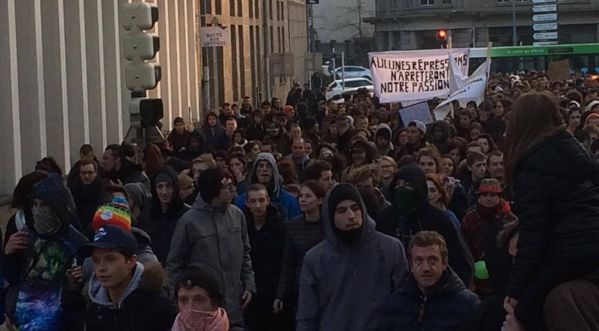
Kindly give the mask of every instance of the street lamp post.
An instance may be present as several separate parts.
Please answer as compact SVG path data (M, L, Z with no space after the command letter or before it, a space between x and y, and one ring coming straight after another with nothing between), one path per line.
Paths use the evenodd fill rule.
M516 12L516 3L515 5L516 0L512 0L512 15L513 41L513 46L517 46L517 39Z

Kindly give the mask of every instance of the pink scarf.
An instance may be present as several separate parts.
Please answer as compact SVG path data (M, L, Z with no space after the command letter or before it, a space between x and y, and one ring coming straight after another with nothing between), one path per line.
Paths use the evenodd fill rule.
M229 331L229 322L226 311L222 308L219 308L212 312L193 310L180 312L177 316L171 331Z

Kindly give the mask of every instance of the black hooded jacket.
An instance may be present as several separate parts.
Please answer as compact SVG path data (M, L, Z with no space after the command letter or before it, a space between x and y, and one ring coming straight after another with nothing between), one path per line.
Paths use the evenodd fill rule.
M434 286L425 296L420 291L412 274L407 277L404 286L390 296L385 303L382 315L375 330L396 331L406 331L471 330L476 322L474 316L479 303L478 297L466 288L462 282L449 267Z
M509 296L519 299L543 268L564 260L585 261L597 261L599 257L599 166L587 153L584 148L569 132L563 130L532 147L522 158L517 166L513 182L514 204L514 212L519 218L519 232L518 249L507 290Z
M160 262L164 265L166 261L170 247L172 237L179 218L190 208L179 198L179 187L176 173L170 167L163 167L158 170L156 174L152 179L152 203L150 208L145 208L139 221L138 227L146 231L149 235L151 239L151 247ZM166 174L172 179L173 187L173 194L171 202L167 211L163 213L156 189L156 178L161 174Z
M376 230L381 232L399 238L407 246L412 236L418 232L423 231L435 231L442 235L446 241L449 253L449 264L467 286L470 282L473 274L473 269L470 255L466 247L461 244L456 231L447 215L442 211L431 205L428 200L428 190L425 175L422 169L415 165L408 165L401 168L395 176L393 182L402 179L412 184L417 195L418 206L412 212L400 209L393 204L394 190L391 191L391 199L392 205L384 209L380 214L377 220Z
M266 222L260 229L256 229L254 217L247 207L244 212L247 223L248 234L252 248L250 253L254 270L257 292L258 303L267 303L270 305L275 298L277 289L283 256L283 250L285 239L285 222L281 217L276 207L268 205L267 210Z
M429 136L430 134L429 140L437 149L441 154L448 154L451 149L451 145L449 141L452 136L451 128L449 124L445 121L435 121L431 126L429 132ZM440 129L442 133L442 137L436 137L432 135L436 130ZM452 135L455 136L455 134Z
M96 210L104 201L106 182L98 175L91 184L84 184L79 177L78 177L67 185L70 190L74 199L75 205L77 209L78 218L81 225L82 233L89 237L93 236L93 232L91 229L91 222Z

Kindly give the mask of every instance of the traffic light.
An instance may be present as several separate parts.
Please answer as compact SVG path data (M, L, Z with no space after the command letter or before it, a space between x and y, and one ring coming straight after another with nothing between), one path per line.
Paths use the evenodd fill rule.
M126 3L122 5L121 17L122 27L126 31L123 37L123 50L124 56L129 62L125 67L126 87L133 91L142 91L155 88L161 77L161 68L159 64L147 62L155 57L160 48L160 44L159 37L155 34L146 31L151 29L158 20L158 7L151 4L141 2L139 3Z
M447 31L443 29L439 29L436 33L436 38L441 44L442 48L446 48L447 42Z
M158 98L146 98L146 90L154 89L157 85L161 78L161 66L157 63L148 61L154 59L160 48L160 40L158 35L147 31L153 28L159 17L159 11L156 5L143 2L124 3L121 8L120 17L123 34L123 55L127 61L125 68L125 80L126 86L131 92L131 100L129 106L130 122L131 126L125 139L126 142L133 142L143 146L150 142L156 143L160 142L165 138L157 127L164 114L162 100Z

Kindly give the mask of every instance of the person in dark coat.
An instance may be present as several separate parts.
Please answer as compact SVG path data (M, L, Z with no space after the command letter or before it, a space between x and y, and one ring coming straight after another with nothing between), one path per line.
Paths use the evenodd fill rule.
M444 155L449 153L453 147L450 141L455 135L455 132L452 132L452 127L445 121L439 120L431 124L430 129L430 135L429 140L432 145L438 150L440 154Z
M391 192L391 201L392 205L384 209L380 214L377 221L377 231L393 236L407 243L415 233L425 230L438 232L445 238L449 252L449 264L467 286L470 282L473 274L473 270L470 255L466 247L461 244L456 231L447 215L442 211L430 205L428 198L428 189L424 172L418 165L410 164L400 169L394 178L394 188Z
M201 131L205 140L204 142L206 149L212 152L223 149L226 149L229 141L227 137L226 131L224 127L219 123L218 118L216 113L211 112L206 115L206 121Z
M247 222L248 234L252 248L250 254L254 271L257 292L255 297L249 304L244 313L247 328L251 330L269 331L282 330L281 322L277 315L273 314L272 304L276 296L283 255L283 248L285 240L285 222L279 215L277 208L270 205L270 199L266 188L260 184L252 184L247 189L248 196L244 212Z
M194 159L205 153L209 152L204 142L203 133L199 130L195 129L189 136L187 142L186 147L176 153L176 157L182 160L189 162Z
M181 149L186 147L189 137L191 133L186 129L184 120L180 117L176 117L173 122L174 128L170 133L167 139L170 145L173 152L176 153L180 151Z
M309 250L321 242L325 239L324 226L322 221L321 206L324 198L327 191L315 180L307 180L300 186L300 193L298 198L302 215L298 218L287 223L283 259L277 292L277 298L273 304L274 311L278 312L286 308L292 310L297 306L297 302L299 295L299 282L301 269L305 255Z
M476 191L478 199L477 204L468 211L461 225L461 230L464 239L473 257L475 269L474 280L474 291L483 299L498 292L506 286L512 261L506 249L498 247L497 238L499 233L506 223L514 221L516 217L510 210L510 205L502 197L502 190L500 182L493 178L486 178L480 182Z
M423 231L413 237L408 248L411 271L402 287L388 298L384 306L379 326L376 330L385 331L428 331L441 330L445 331L460 330L473 330L476 322L475 315L479 302L478 297L466 288L461 280L448 265L448 251L443 237L436 232L428 231Z
M263 140L266 134L265 121L264 116L265 116L261 110L255 110L250 116L250 122L248 126L245 131L245 136L248 141L255 140Z
M45 178L34 174L27 179L25 186L32 185L31 192L23 204L23 208L16 216L13 223L9 225L2 258L1 271L9 284L6 295L6 313L13 325L19 330L39 330L56 331L69 330L77 325L78 306L67 299L68 287L66 271L77 254L77 250L87 242L87 238L75 229L70 220L72 214L68 205L68 191L64 185L62 177L54 172ZM21 188L29 191L29 186Z
M365 329L384 300L399 286L407 271L407 265L403 245L396 239L375 231L373 222L367 215L365 206L357 190L348 184L338 184L328 193L322 207L323 222L326 240L311 249L306 255L302 266L297 317L297 330L332 330L361 331Z
M103 163L104 177L115 182L119 181L123 184L134 183L138 182L143 184L149 188L150 184L149 178L142 172L142 167L134 163L126 158L124 147L120 145L113 144L108 146L107 146L103 155Z
M514 194L514 212L519 218L518 250L507 289L506 310L514 312L516 318L528 331L543 330L542 311L543 303L549 291L560 284L578 278L599 268L599 169L597 162L592 159L582 146L564 127L559 106L551 94L531 92L523 95L514 103L510 117L510 126L507 132L505 153L506 165L506 179Z
M144 209L141 217L137 225L140 228L145 230L149 235L151 239L151 246L159 261L164 265L166 262L171 244L171 239L179 219L183 214L189 210L189 206L185 205L179 196L179 187L177 175L170 167L161 167L152 180L152 202L151 207Z
M104 202L105 194L105 183L98 173L98 164L92 160L86 159L79 162L79 176L72 180L68 185L74 199L83 234L91 238L93 235L90 225L94 214L97 208Z
M95 271L89 284L88 295L90 300L85 317L85 331L169 331L177 314L176 307L161 291L165 273L161 266L157 263L143 265L136 260L137 241L130 232L115 225L105 225L94 235L94 241L85 246L81 251L82 255L92 257Z

